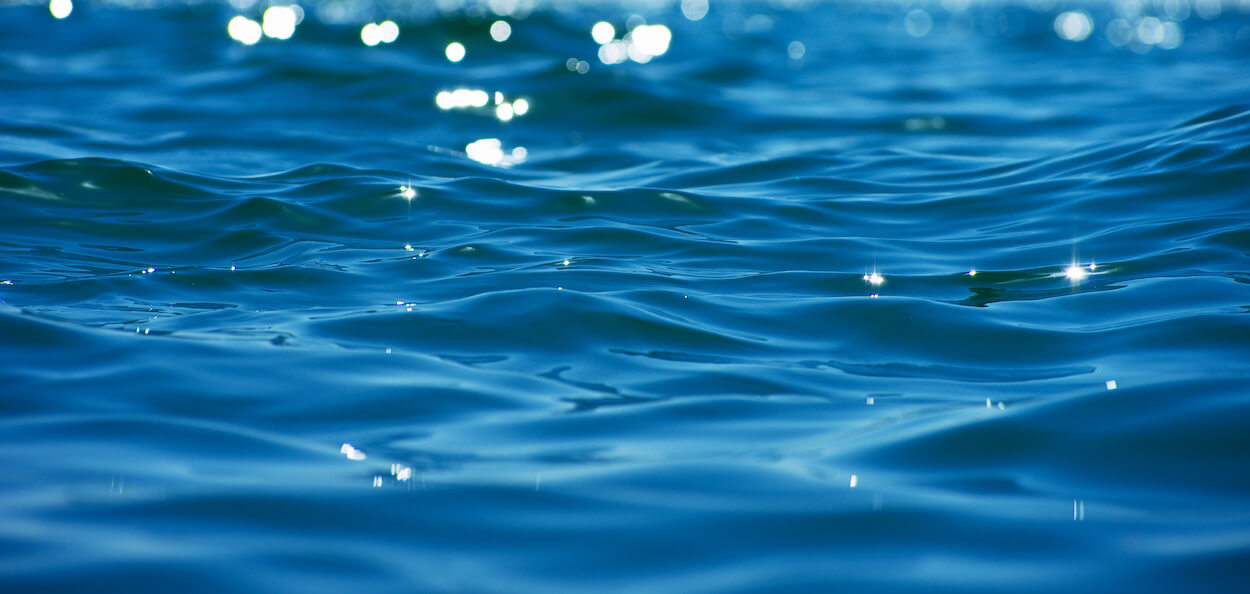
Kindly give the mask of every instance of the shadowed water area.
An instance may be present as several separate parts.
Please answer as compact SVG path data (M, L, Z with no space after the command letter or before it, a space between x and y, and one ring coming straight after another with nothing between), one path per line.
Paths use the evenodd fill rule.
M1241 591L1250 553L1250 4L1228 0L944 2L403 3L81 2L0 5L0 517L0 590L15 592L1115 592Z

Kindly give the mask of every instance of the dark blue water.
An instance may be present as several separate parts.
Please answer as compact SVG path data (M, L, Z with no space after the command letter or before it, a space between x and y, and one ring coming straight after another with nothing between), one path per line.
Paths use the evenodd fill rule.
M559 2L309 3L289 40L261 34L263 4L79 2L60 20L42 3L0 7L0 592L990 592L1243 591L1250 567L1250 4L1216 0L1097 3L840 2L585 4ZM590 35L596 21L612 22L616 39L602 48ZM495 20L510 24L506 41L491 39Z

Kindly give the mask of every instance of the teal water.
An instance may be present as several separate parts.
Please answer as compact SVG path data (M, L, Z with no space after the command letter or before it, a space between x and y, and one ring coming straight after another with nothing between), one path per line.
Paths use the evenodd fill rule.
M0 6L0 518L0 592L879 592L1241 592L1250 564L1250 77L1250 5L1219 0L1095 3L866 2L558 3L317 3L271 14L270 38L259 31L267 4L80 2L61 20L44 3ZM391 21L398 37L369 46L365 24ZM597 44L591 27L609 21L615 41ZM281 18L303 15L284 41Z

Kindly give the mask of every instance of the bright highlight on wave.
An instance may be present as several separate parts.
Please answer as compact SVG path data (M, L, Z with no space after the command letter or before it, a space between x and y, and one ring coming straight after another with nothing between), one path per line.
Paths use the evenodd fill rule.
M485 90L469 89L458 89L450 92L446 91L438 93L436 97L436 103L440 109L444 110L470 108L478 108L485 107L490 100L490 96Z
M1079 42L1087 39L1093 30L1093 22L1090 16L1083 11L1069 11L1061 14L1054 20L1054 28L1059 37L1069 41Z
M1096 263L1091 263L1086 267L1074 263L1063 270L1063 276L1075 283L1085 279L1096 270Z
M228 26L228 33L231 38L245 45L252 45L256 43L261 39L263 32L261 24L255 21L242 16L236 16L229 21Z
M51 0L49 3L49 10L53 17L59 20L67 18L73 12L73 4L72 0Z
M461 109L485 109L491 102L491 95L484 90L476 89L457 89L453 91L442 91L437 94L435 100L437 106L442 110ZM501 121L507 122L516 117L523 116L530 110L529 101L521 97L508 102L502 92L495 92L494 97L492 114Z
M614 39L616 29L609 23L600 21L592 27L592 38L599 44L598 57L603 64L619 64L629 60L641 63L649 62L653 58L667 53L672 37L671 31L665 25L647 25L641 23L633 27L630 32L620 39Z
M487 138L475 141L466 146L465 150L466 154L470 159L487 165L503 167L509 167L523 162L529 154L524 147L516 147L506 153L503 149L502 142L495 138Z
M285 40L293 36L296 26L303 20L304 12L302 8L295 4L287 6L270 6L262 15L262 30L265 35L271 38Z
M454 63L460 62L466 56L466 49L460 42L452 42L446 46L445 54L448 60Z
M512 30L511 25L505 21L501 20L495 22L491 25L490 34L493 40L497 42L504 42L510 37Z
M364 44L371 47L379 45L381 43L392 43L397 40L399 33L399 27L395 22L388 20L381 23L370 23L364 26L361 31L361 39Z

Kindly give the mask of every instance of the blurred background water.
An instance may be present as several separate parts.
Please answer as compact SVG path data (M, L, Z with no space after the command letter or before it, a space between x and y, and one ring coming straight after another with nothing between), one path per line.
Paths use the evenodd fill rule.
M308 3L53 0L0 7L0 591L341 592L1159 591L1243 591L1250 562L1250 192L1250 4L1243 0L727 2L331 1Z

